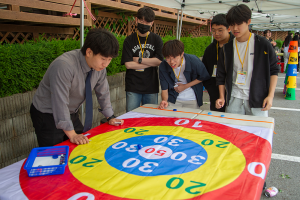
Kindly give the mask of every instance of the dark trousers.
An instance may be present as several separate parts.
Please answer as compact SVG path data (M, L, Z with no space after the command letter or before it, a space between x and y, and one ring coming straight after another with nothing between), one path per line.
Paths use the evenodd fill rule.
M210 110L213 111L225 112L225 104L222 108L218 109L215 106L216 100L219 99L219 91L218 86L210 86L205 89L209 92L208 93L210 98Z
M53 146L62 142L69 139L62 129L57 129L55 123L54 119L53 114L49 113L43 113L39 111L35 108L33 104L31 104L30 111L31 118L34 126L36 135L37 135L37 139L39 146L40 147ZM79 118L78 112L70 115L75 131L77 134L81 134L83 131L83 126Z

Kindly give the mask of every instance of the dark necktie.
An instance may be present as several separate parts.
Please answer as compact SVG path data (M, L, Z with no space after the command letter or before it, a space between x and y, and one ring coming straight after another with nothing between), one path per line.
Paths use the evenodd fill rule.
M90 79L91 80L92 71L93 70L89 71L86 80L85 89L86 105L86 109L85 122L83 132L85 132L91 129L92 125L93 115L93 103L92 98L91 83Z

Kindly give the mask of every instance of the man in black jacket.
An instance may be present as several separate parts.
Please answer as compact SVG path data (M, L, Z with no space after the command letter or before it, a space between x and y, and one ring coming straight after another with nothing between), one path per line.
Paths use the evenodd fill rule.
M226 20L229 25L232 32L236 38L223 46L218 63L216 81L219 86L220 97L216 102L216 108L222 108L225 104L225 89L226 91L226 101L227 105L226 112L233 113L260 116L268 116L268 111L272 105L275 89L277 83L279 68L277 64L277 60L276 55L269 41L268 41L263 37L250 33L248 27L251 22L251 10L245 5L241 4L231 8L226 15Z
M210 110L214 111L218 111L225 112L225 106L219 109L216 108L215 105L216 100L219 98L219 89L217 85L216 84L216 78L217 64L219 56L218 55L220 52L223 45L232 40L234 37L230 32L229 26L226 21L226 15L224 14L218 14L212 19L211 23L212 31L214 39L212 43L206 48L202 61L204 64L211 78L208 80L202 82L204 86L208 92L210 99Z

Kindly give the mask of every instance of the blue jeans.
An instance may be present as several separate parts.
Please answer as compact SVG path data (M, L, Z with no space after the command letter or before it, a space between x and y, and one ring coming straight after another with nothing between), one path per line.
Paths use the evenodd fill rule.
M142 105L147 104L157 104L158 102L158 93L150 94L142 94L131 92L126 92L126 112L128 112L139 107L140 107L141 103Z

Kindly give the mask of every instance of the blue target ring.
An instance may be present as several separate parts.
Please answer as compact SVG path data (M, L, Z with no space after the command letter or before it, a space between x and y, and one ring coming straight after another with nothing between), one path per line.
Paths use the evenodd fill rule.
M136 175L143 176L173 175L178 175L192 171L198 168L206 162L207 158L207 152L202 146L190 140L178 136L162 135L146 135L142 136L134 137L119 141L108 148L105 153L105 159L109 165L121 171Z

